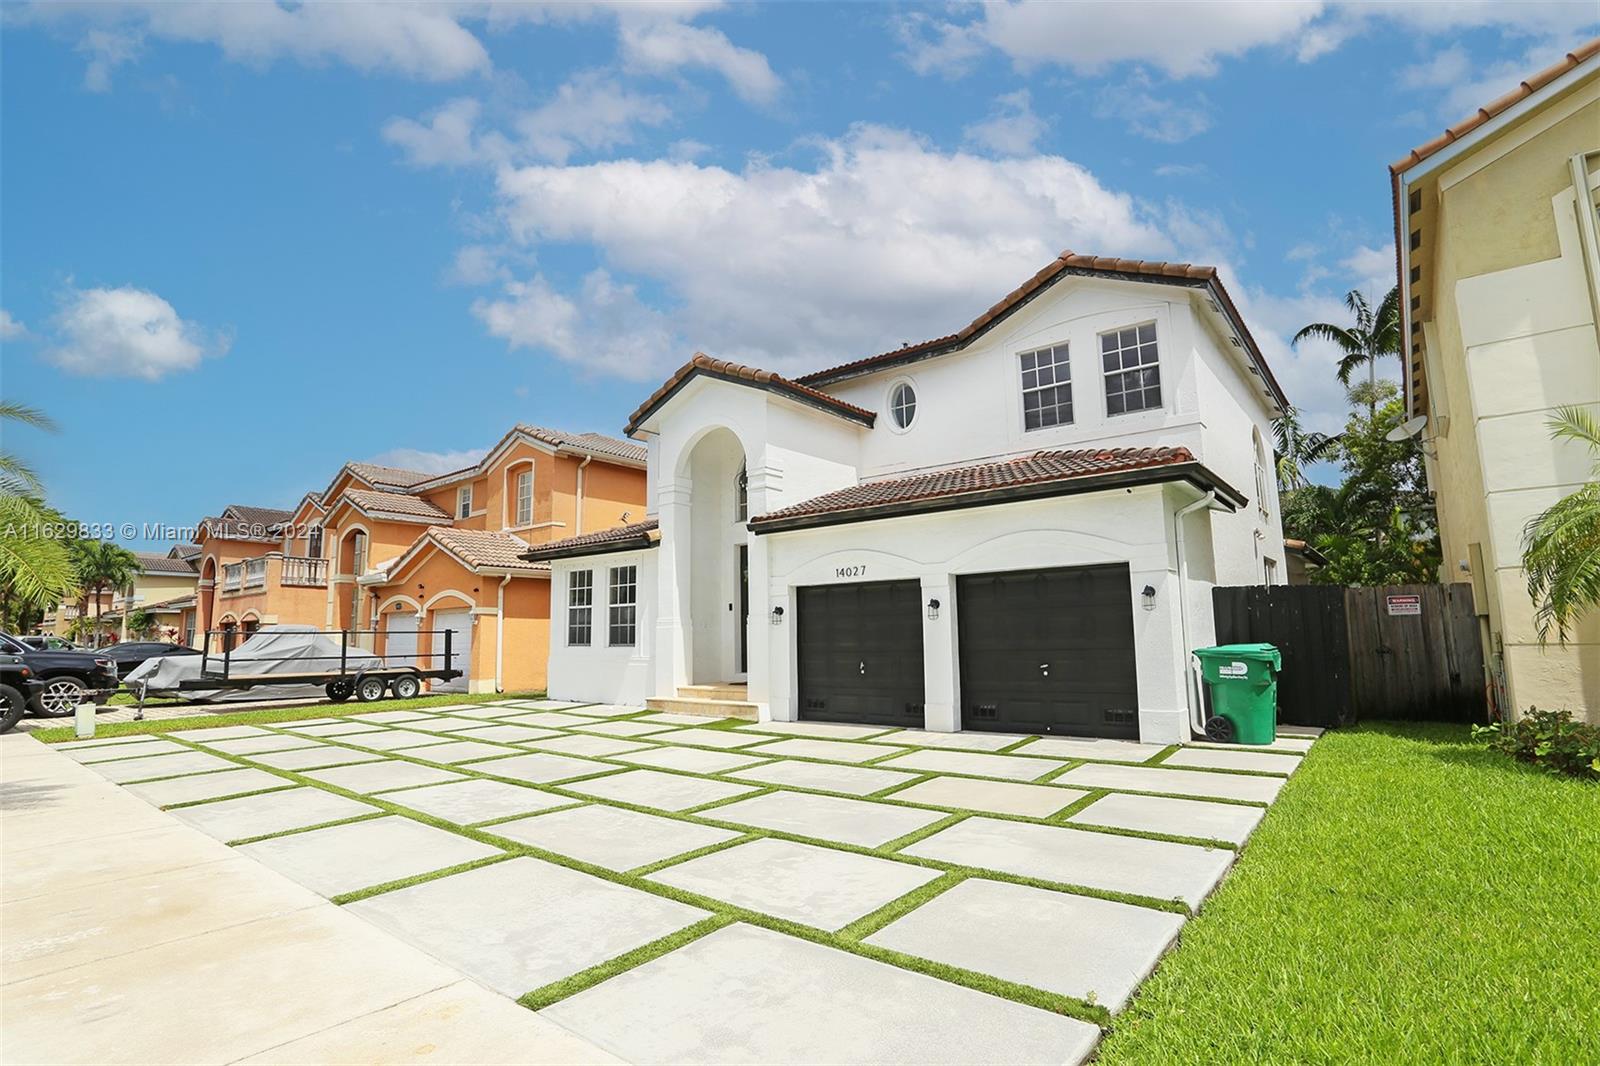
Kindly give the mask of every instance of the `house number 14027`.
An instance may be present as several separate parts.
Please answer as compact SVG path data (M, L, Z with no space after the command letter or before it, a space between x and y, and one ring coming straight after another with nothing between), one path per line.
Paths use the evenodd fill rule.
M859 564L857 565L840 567L836 569L836 577L841 578L851 578L864 576L867 568L865 564Z

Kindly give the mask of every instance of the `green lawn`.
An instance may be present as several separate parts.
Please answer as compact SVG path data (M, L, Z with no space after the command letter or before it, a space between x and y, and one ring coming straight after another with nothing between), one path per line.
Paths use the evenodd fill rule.
M1574 1063L1595 1060L1600 1001L1600 787L1518 765L1469 740L1467 727L1373 722L1323 737L1284 792L1221 890L1185 929L1179 945L1116 1022L1097 1059L1097 1064L1215 1063Z

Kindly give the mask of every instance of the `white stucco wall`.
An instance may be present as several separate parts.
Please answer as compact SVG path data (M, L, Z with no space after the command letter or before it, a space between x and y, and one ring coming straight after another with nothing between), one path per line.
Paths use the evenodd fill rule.
M547 691L550 698L639 705L653 693L653 659L655 631L656 579L658 549L552 561L551 645L547 675ZM638 640L634 647L612 647L607 642L608 568L628 565L638 566ZM571 572L586 569L594 572L594 588L591 645L584 647L568 645L568 583Z

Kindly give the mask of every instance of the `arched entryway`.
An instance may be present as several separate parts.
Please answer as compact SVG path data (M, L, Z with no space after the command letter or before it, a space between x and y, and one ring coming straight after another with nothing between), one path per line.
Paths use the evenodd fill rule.
M197 586L197 603L200 627L200 639L205 640L205 634L215 627L215 607L217 566L215 558L208 555L203 559L200 579Z
M687 602L690 623L687 662L690 684L714 684L745 679L748 671L749 594L748 581L748 531L744 528L749 516L748 459L738 437L729 429L717 428L704 435L687 454L683 476L689 483L690 540L689 575L679 574L680 602Z

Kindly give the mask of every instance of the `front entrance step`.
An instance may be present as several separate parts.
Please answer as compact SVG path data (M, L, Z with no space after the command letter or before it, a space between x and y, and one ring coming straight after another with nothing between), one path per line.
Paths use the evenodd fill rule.
M748 687L745 683L730 683L692 685L680 686L677 691L677 697L696 700L709 700L739 702L748 702Z
M758 721L758 710L754 704L742 701L692 698L651 697L646 700L646 706L654 710L706 716L712 718L737 718L753 721Z

